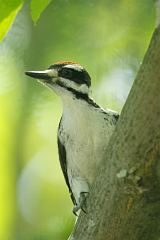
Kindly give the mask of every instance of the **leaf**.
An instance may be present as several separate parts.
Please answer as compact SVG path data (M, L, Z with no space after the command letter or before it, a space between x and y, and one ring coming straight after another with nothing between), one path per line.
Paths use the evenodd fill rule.
M11 12L17 8L23 1L24 0L9 0L11 1L5 0L0 0L0 22L8 16L9 16Z
M51 1L52 0L32 0L31 3L30 8L31 6L31 12L32 18L35 24L39 18L41 14Z
M11 5L9 6L6 5L6 7L2 14L0 20L1 18L0 25L0 39L1 41L9 29L15 18L20 9L21 9L22 5L22 1L18 1L20 2L18 6L17 5L16 9L14 5L12 5L13 9L12 10ZM3 1L2 7L3 5L2 9L4 9L4 5L5 5ZM1 14L1 9L0 12ZM3 14L3 18L2 16Z

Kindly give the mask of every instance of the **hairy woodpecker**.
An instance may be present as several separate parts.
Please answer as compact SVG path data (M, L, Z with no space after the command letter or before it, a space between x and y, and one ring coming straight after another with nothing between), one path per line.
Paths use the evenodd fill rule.
M89 95L91 84L91 79L87 71L80 65L74 62L59 62L50 66L47 70L41 71L27 71L26 74L31 77L39 79L43 84L54 90L61 98L63 106L63 112L58 129L58 139L59 159L66 183L68 187L74 205L73 212L76 214L80 209L84 210L84 206L85 200L90 190L90 187L94 181L97 167L99 163L105 156L107 145L112 134L119 116L117 112L107 109L106 111L97 105Z

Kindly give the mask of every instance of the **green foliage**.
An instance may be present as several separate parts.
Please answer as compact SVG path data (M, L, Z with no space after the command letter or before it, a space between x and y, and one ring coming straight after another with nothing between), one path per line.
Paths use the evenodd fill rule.
M19 7L21 5L23 1L21 0L10 0L12 1L4 0L0 0L0 21L1 21L10 15L12 11L13 11Z
M32 0L30 5L31 7L31 13L33 21L36 22L39 18L41 14L51 1L52 0Z
M11 26L17 14L20 10L24 2L24 0L10 0L12 1L4 0L0 0L0 39L1 41ZM51 1L52 0L32 0L30 4L32 18L35 24L37 20L38 20L41 14Z
M0 40L2 40L8 30L13 22L16 15L18 13L22 6L23 1L21 0L7 1L9 0L0 0Z
M121 110L149 42L154 27L155 15L153 0L119 0L56 0L52 1L46 0L18 1L0 0L0 32L1 40L10 27L9 32L0 44L0 149L0 239L19 240L44 239L49 240L53 239L66 240L71 230L74 220L71 210L72 204L59 166L57 147L57 127L61 115L62 107L59 99L54 93L38 83L35 79L28 78L23 74L27 70L39 70L44 69L54 62L60 60L71 60L80 62L89 72L92 78L92 88L93 96L99 105L117 110Z

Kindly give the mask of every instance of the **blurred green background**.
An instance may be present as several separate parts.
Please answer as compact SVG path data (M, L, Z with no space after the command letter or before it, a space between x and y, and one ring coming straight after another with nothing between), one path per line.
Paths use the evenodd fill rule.
M11 12L13 22L7 34L0 43L0 240L66 240L72 229L75 219L72 213L72 204L63 177L58 160L57 143L57 127L62 111L60 99L50 90L41 85L34 80L25 76L23 71L30 70L42 70L57 61L68 60L79 62L88 70L92 78L92 96L101 106L116 110L120 112L125 101L149 43L155 24L155 10L154 1L150 0L76 0L59 0L47 1L46 6L39 19L33 11L33 7L37 8L44 1L25 2L21 1L15 8L18 13L14 19L15 12ZM3 21L3 26L9 22L4 14Z

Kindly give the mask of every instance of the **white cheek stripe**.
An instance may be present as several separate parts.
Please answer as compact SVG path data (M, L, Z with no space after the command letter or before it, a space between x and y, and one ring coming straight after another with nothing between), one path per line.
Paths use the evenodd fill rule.
M75 89L77 91L83 93L88 93L89 91L89 89L87 85L85 84L79 85L76 83L72 81L62 78L60 78L60 80L63 84L65 86L69 88Z

